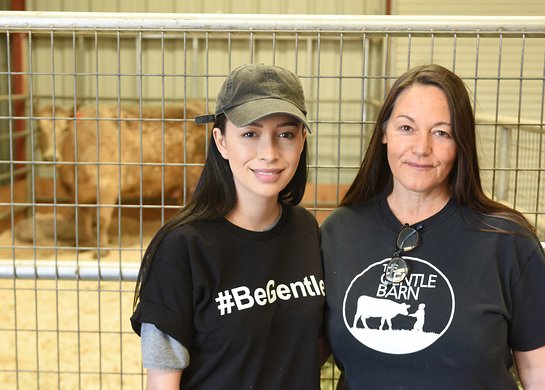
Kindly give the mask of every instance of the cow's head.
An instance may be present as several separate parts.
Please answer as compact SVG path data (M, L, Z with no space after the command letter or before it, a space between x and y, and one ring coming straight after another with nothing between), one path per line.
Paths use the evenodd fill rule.
M61 143L68 130L73 114L73 109L69 109L57 106L48 105L36 109L35 114L37 126L37 136L38 146L44 161L61 161L60 148Z

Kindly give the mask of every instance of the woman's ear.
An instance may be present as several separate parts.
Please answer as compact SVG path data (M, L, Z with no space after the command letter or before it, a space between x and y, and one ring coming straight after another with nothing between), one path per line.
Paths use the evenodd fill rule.
M228 159L227 149L225 143L225 137L224 135L219 128L215 128L211 131L213 131L213 136L218 150L224 159Z
M387 144L388 142L387 131L388 121L387 121L381 126L382 140L382 144Z

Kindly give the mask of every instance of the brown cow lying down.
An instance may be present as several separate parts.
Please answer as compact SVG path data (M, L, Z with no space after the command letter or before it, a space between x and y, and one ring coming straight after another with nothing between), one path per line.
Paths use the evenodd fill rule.
M201 102L187 102L184 110L182 106L153 107L143 110L141 121L139 108L119 108L115 106L100 106L97 116L96 105L78 107L76 118L72 118L73 111L58 107L45 107L37 111L37 116L56 119L38 119L38 143L44 159L56 160L59 180L70 195L78 210L78 246L83 247L98 247L100 253L107 254L108 234L115 206L125 197L156 198L179 195L185 187L191 192L199 177L205 158L206 136L205 127L194 125L193 117L205 112L205 105ZM95 207L99 207L99 219L95 218L97 214ZM185 113L188 121L181 120ZM96 229L92 226L95 219L97 223Z

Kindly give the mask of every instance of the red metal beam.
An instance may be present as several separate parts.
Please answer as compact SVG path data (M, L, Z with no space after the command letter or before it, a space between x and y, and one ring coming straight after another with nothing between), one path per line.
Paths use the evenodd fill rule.
M11 68L13 73L19 73L24 71L25 64L24 61L24 44L26 34L20 33L16 33L11 35L10 45L11 49ZM17 96L25 93L26 83L26 79L24 75L20 74L12 75L11 85L12 89L11 94ZM20 161L25 160L26 153L25 138L19 138L15 140L14 149L14 154L13 158ZM13 108L12 112L15 117L25 117L25 100L16 99L13 103ZM12 0L12 10L17 11L25 11L25 0ZM26 126L25 120L14 120L14 132L21 132L25 130Z

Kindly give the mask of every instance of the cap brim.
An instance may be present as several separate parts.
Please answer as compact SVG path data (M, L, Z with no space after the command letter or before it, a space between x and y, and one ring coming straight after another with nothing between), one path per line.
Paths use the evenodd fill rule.
M294 117L298 119L303 123L307 130L311 133L311 130L304 113L293 104L287 101L273 98L249 101L224 112L226 116L236 127L243 127L266 116L274 114L286 114Z

